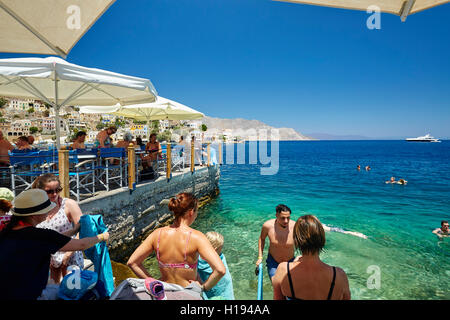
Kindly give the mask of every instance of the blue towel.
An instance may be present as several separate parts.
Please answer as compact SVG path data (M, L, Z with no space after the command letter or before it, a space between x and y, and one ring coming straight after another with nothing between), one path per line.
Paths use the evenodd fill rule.
M107 295L110 296L114 290L114 282L111 262L106 243L103 241L84 251L86 257L93 262L95 271L98 275L98 279L103 282ZM82 215L80 219L80 238L92 237L105 232L107 228L104 223L101 215Z
M204 299L210 299L214 297L219 298L220 297L226 300L235 300L233 289L232 278L227 265L225 256L222 253L219 255L226 269L226 273L215 286L208 291L204 291L203 294ZM211 274L212 273L212 269L207 262L200 257L198 263L198 273L202 282L206 281Z

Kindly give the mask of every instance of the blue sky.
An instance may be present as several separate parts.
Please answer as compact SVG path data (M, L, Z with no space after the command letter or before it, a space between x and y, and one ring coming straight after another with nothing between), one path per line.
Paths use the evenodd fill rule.
M339 135L361 135L369 137L401 137L422 135L429 132L436 137L450 137L450 3L409 16L404 24L397 15L381 14L381 30L370 30L366 27L367 13L363 11L354 11L263 0L117 0L77 44L68 56L67 61L89 67L95 67L150 79L161 96L178 101L214 117L256 119L277 127L291 127L302 133L325 133ZM1 53L0 58L23 56Z

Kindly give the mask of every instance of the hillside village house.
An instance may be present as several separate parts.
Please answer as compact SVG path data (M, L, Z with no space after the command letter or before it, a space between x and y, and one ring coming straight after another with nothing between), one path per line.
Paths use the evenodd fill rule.
M160 130L163 131L168 130L170 127L170 121L168 120L160 120L159 122Z
M54 117L51 117L43 119L42 124L42 133L44 134L48 134L53 132L57 130L56 129L55 122L56 122ZM65 131L64 127L64 123L63 119L60 119L60 129L61 131Z
M17 120L11 123L9 130L6 134L11 137L16 137L24 135L27 136L30 134L31 121L26 119L24 120Z
M199 120L193 120L191 121L184 121L184 125L191 129L198 130L196 129L200 129L202 122Z
M102 123L105 125L114 125L116 118L116 116L114 115L106 114L102 114Z
M78 118L71 117L67 119L67 121L69 128L71 128L80 127L81 123L80 119Z
M130 129L130 131L134 138L138 136L140 136L143 138L148 138L149 136L148 126L146 125L132 125Z
M5 138L6 137L8 136L8 132L10 131L11 122L6 120L5 120L1 122L0 123L0 129L4 134Z
M22 99L9 99L9 105L8 103L9 108L10 108L17 111L26 111L30 108L34 108L36 112L37 111L43 111L46 109L44 104L38 100L28 99L20 100Z

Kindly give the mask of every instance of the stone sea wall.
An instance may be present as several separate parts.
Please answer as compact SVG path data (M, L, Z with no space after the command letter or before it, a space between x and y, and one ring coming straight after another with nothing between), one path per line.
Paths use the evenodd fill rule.
M175 173L169 181L163 176L154 181L138 185L132 193L126 188L113 190L80 202L80 208L84 214L101 214L110 234L110 239L108 243L109 253L112 260L119 262L125 262L134 251L151 231L160 226L171 222L174 216L168 209L167 200L181 192L189 192L194 194L199 200L204 201L218 194L220 171L220 166L200 167L192 174L187 168L183 173Z

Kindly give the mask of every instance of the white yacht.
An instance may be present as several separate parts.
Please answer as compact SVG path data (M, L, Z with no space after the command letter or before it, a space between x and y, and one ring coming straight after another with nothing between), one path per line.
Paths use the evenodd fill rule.
M442 142L439 139L435 138L429 134L415 138L407 138L406 141L413 142Z

